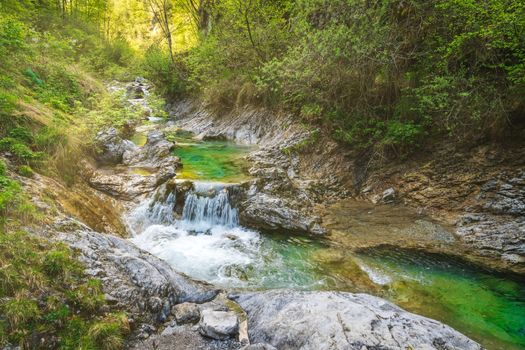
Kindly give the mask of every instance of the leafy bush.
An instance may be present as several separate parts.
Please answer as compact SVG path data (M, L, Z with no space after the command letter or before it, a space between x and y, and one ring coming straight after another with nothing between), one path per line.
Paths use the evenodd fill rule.
M188 91L199 92L209 104L231 108L244 104L264 103L268 107L288 110L314 126L321 126L339 140L352 146L385 148L406 152L436 140L453 138L457 141L467 142L486 137L502 137L512 124L522 125L525 106L522 97L525 92L525 46L522 35L525 30L525 4L509 0L468 1L448 0L438 2L393 0L374 2L354 0L301 0L274 2L224 2L213 9L217 23L184 58L187 74Z
M9 17L5 17L1 16L0 19L0 61L2 64L6 64L8 58L13 59L9 54L11 52L18 52L26 47L25 38L25 34L27 30L26 26L21 22L13 18Z
M21 189L19 185L14 181L9 178L5 173L6 171L5 163L2 161L0 161L0 169L4 174L0 174L0 228L4 224L7 218L8 214L12 211L16 211L16 209L19 204L21 196Z

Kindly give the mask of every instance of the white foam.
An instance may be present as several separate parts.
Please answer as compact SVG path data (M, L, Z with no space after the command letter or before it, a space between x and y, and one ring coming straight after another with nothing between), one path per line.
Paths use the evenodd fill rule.
M238 226L238 212L230 203L228 193L223 185L214 185L210 183L199 183L196 190L187 194L181 220L173 220L173 213L175 199L174 195L169 195L164 203L153 200L143 203L127 215L127 219L135 236L131 239L137 246L166 261L178 270L195 278L205 280L220 285L231 285L242 286L244 282L236 274L253 265L261 264L261 258L259 251L261 240L259 233Z
M379 269L371 267L359 261L358 264L362 271L364 271L372 281L373 282L379 285L387 285L391 283L393 279L389 276L383 271Z

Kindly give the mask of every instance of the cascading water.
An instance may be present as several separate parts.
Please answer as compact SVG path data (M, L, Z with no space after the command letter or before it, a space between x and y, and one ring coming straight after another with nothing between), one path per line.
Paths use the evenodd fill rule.
M231 188L219 184L195 183L194 189L186 193L183 209L178 207L176 194L165 195L163 188L148 201L137 208L126 218L136 236L132 238L135 244L170 263L175 269L197 279L204 280L223 287L259 288L329 289L361 291L362 269L376 285L385 286L392 300L405 307L453 325L497 349L519 349L524 340L522 324L525 307L525 285L500 275L487 272L448 256L442 256L414 250L401 250L390 247L362 250L351 255L342 247L324 245L317 241L300 237L260 235L239 225L238 212L230 197ZM474 299L465 299L464 295L477 295ZM175 217L174 212L182 213L179 219ZM374 223L367 217L366 224Z
M236 227L239 223L238 214L238 210L232 207L229 199L229 195L226 189L222 189L217 193L212 196L208 196L200 194L197 192L188 193L186 198L182 216L182 219L187 222L192 223L206 227L211 227L215 225L224 226L230 228Z
M175 194L164 195L165 188L161 188L150 200L134 209L126 218L133 236L132 241L141 248L165 260L178 270L194 278L207 281L220 286L233 287L301 288L310 289L318 287L325 282L313 275L308 257L302 255L301 246L291 251L290 257L285 257L281 251L288 251L289 244L265 238L258 233L240 226L238 209L233 205L230 196L233 187L217 183L194 182L193 189L186 193L181 218L175 219L174 212L176 201ZM158 198L167 198L159 201Z
M158 201L154 198L165 196L155 195L151 201L138 207L129 214L127 220L132 231L136 235L132 239L138 246L162 258L173 265L179 270L193 277L222 285L243 285L242 279L243 271L259 263L259 257L260 235L255 232L239 227L238 210L231 205L228 189L224 185L216 184L196 183L193 190L189 191L186 195L181 219L175 219L174 210L176 199L175 194L169 194L164 201Z

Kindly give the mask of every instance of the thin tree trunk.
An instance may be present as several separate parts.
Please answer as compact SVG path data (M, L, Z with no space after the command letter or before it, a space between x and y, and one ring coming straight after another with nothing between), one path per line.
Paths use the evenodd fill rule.
M173 51L172 34L170 28L169 21L167 4L166 0L164 0L164 18L166 29L166 33L168 44L168 45L170 56L173 66L175 66L175 60Z

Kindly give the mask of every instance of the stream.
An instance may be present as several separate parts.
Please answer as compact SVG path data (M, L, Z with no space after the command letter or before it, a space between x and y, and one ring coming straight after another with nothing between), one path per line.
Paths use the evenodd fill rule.
M196 141L191 133L178 132L171 138L178 143L174 153L181 158L184 168L177 176L178 181L192 181L195 188L185 195L182 215L178 219L172 215L177 196L172 192L162 201L157 201L155 195L128 213L126 219L134 235L131 239L137 246L165 260L177 270L197 279L207 281L224 288L259 290L281 288L305 290L336 290L371 293L386 298L410 311L442 321L476 340L489 349L525 349L525 282L522 277L497 272L475 265L457 257L414 249L404 249L389 245L377 245L372 248L358 248L326 238L316 238L262 233L240 226L238 212L230 197L238 184L248 179L244 158L254 147L240 146L228 141ZM375 230L388 236L390 228L400 230L398 224L415 223L409 229L417 232L416 220L404 211L392 206L376 213L369 211L356 212L347 231L350 236L353 227L361 226L363 236ZM136 136L133 141L140 144L141 136Z

